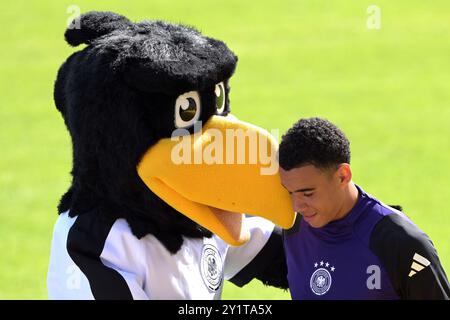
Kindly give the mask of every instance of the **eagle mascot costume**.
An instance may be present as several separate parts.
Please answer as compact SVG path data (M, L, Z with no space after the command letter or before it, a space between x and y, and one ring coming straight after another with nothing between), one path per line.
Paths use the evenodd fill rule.
M54 87L54 100L71 136L73 152L72 184L61 198L58 209L59 215L54 228L47 282L49 299L220 299L224 279L241 286L256 278L268 285L287 289L286 267L280 229L293 226L295 214L291 209L289 195L281 186L278 173L264 174L270 164L260 157L251 157L265 152L274 155L276 144L267 132L255 126L237 119L230 114L229 81L236 67L237 58L222 41L204 36L191 27L159 21L132 22L123 16L109 12L89 12L80 16L65 32L65 39L72 46L85 45L83 49L72 54L59 69ZM258 144L245 144L241 160L238 136L233 134L240 131L257 138Z

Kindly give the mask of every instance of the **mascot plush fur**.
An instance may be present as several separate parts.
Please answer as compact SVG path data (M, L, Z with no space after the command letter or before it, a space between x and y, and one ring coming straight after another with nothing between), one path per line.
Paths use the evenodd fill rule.
M235 70L237 58L223 42L203 36L193 28L160 21L132 22L123 16L108 12L89 12L80 16L79 27L66 29L65 39L72 46L87 45L73 54L60 67L54 87L55 103L65 122L73 143L72 184L61 200L58 209L60 215L55 225L48 276L49 298L62 299L219 299L225 278L241 286L256 278L269 285L287 288L286 269L278 225L289 229L294 220L288 193L281 188L278 174L260 174L267 164L259 160L234 164L232 151L238 152L237 148L223 148L219 161L197 161L194 156L215 142L226 142L227 130L251 132L260 140L256 152L264 146L274 147L274 142L264 130L230 116L229 80ZM192 163L173 161L175 156L192 158ZM245 147L246 157L252 151Z

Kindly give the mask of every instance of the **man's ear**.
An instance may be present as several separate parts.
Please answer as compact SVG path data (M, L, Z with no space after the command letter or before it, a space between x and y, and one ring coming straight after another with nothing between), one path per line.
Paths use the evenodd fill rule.
M102 36L117 30L125 30L134 27L134 24L125 17L111 12L106 12L90 11L74 19L74 20L65 31L65 40L72 46L77 46L82 43L89 44L94 40Z
M341 184L349 184L352 179L352 174L351 170L350 165L346 163L343 163L339 165L337 172L338 177L340 185Z

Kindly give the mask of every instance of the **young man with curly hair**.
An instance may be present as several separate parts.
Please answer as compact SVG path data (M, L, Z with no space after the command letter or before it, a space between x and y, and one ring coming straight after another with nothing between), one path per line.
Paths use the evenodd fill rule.
M284 244L288 269L288 278L292 299L449 299L450 293L449 283L430 238L400 211L383 203L367 193L359 186L352 182L352 173L350 165L350 143L342 131L329 121L319 118L300 119L283 137L279 150L280 172L282 184L290 193L294 210L298 213L294 227L284 232Z

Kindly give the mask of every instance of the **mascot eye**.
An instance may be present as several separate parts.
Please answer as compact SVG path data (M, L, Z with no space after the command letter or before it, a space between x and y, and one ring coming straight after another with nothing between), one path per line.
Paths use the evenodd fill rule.
M197 91L191 91L181 95L176 99L175 106L175 126L178 128L184 128L188 127L192 125L199 119L200 115L200 100L199 95Z
M217 113L220 114L222 114L225 108L225 90L223 82L218 83L220 84L216 84L215 88L216 102Z

